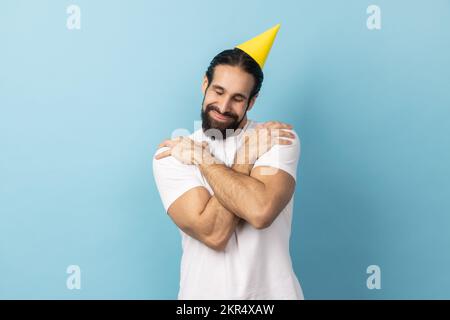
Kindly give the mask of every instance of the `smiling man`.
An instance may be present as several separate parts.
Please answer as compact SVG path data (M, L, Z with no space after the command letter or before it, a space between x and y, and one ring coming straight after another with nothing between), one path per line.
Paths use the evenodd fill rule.
M247 118L247 113L254 105L263 81L263 66L279 28L279 25L230 50L225 50L213 58L206 72L201 88L204 95L201 111L202 127L189 136L165 140L160 144L153 161L154 176L165 210L181 231L183 252L181 264L179 299L304 299L301 287L293 270L289 250L289 244L297 166L300 154L300 141L290 125L274 121L258 123Z

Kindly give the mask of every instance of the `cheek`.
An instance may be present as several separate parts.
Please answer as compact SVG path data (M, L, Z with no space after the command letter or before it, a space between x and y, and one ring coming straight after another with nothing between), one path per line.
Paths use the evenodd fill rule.
M207 92L204 98L204 104L203 102L204 106L205 106L212 103L217 102L215 98L215 95L211 93Z
M236 102L234 103L232 108L234 113L240 116L242 116L246 110L246 102Z

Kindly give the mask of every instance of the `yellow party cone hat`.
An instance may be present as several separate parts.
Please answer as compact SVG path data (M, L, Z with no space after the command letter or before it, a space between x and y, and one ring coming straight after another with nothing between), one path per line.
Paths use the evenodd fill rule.
M235 47L242 50L252 57L259 65L261 69L263 68L268 55L271 49L273 43L280 27L280 24L273 27L253 38L248 41L241 44Z

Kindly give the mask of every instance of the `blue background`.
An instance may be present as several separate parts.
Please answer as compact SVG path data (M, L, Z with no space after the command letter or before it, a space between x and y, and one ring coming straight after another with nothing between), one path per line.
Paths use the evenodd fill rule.
M178 127L194 131L194 121L199 119L201 78L211 58L221 50L234 47L281 21L282 26L265 68L265 82L257 104L248 116L256 121L280 120L292 123L301 137L302 145L291 245L294 266L307 299L450 298L450 3L446 0L422 1L323 1L86 1L9 1L0 3L0 298L100 298L153 299L176 298L179 278L180 238L177 228L165 214L153 180L151 164L156 145ZM81 6L81 30L70 31L66 27L66 7L72 3ZM72 264L81 266L81 290L66 289L66 267ZM373 3L381 7L382 30L368 30L366 8ZM368 290L366 268L373 263L381 267L381 290Z

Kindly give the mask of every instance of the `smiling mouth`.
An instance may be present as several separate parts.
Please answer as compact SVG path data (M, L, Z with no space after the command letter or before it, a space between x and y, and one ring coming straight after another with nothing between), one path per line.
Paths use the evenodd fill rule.
M214 110L211 111L213 117L217 120L222 121L226 121L231 118L227 116L225 116L223 115Z

